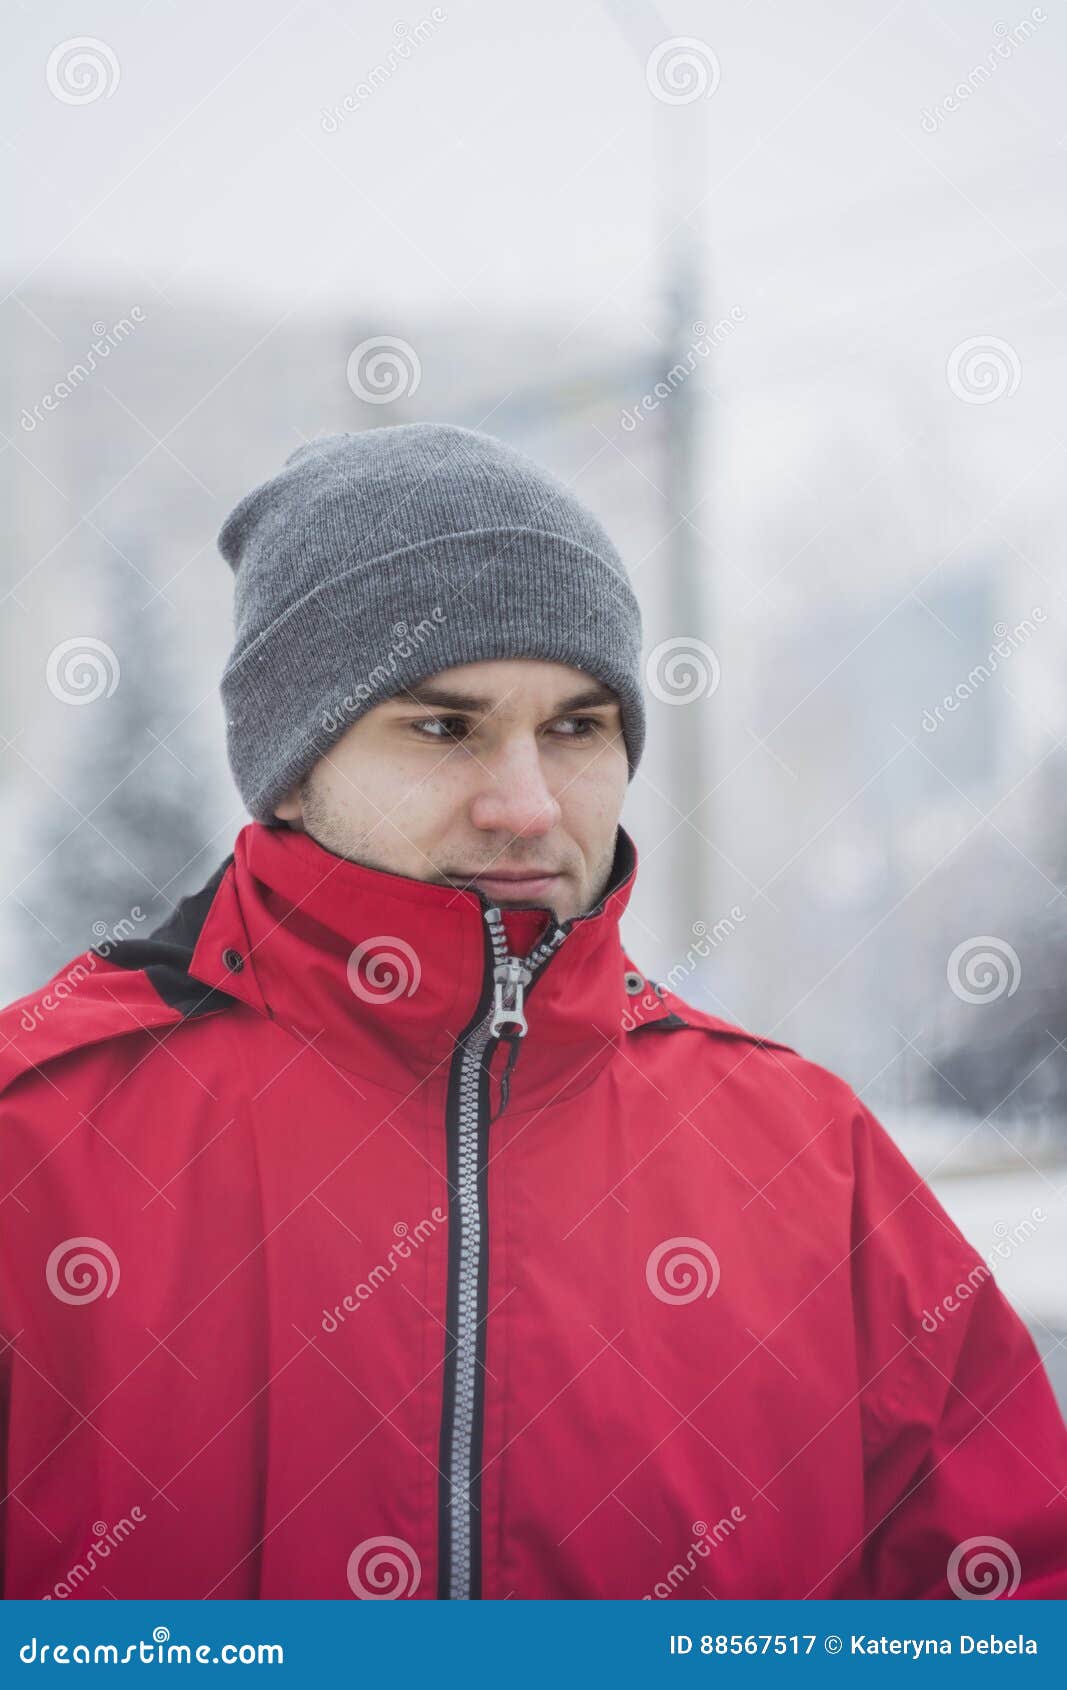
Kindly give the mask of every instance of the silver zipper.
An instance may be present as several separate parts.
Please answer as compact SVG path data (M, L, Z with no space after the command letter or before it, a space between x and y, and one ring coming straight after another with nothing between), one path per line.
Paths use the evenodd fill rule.
M493 1003L466 1042L461 1060L459 1084L457 1182L455 1214L459 1232L456 1343L452 1428L447 1479L449 1490L449 1599L470 1599L472 1583L472 1535L475 1528L470 1492L474 1474L473 1436L477 1396L478 1278L484 1220L478 1196L479 1100L482 1063L486 1046L510 1026L510 1039L522 1039L528 1030L523 1006L525 990L566 936L566 930L558 926L523 959L509 955L506 932L499 907L484 910L493 948ZM501 1112L506 1103L506 1091L502 1097Z

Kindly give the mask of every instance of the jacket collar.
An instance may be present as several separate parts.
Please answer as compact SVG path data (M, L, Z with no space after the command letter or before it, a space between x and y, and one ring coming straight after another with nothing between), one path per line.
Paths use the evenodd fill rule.
M422 1087L441 1102L457 1039L484 1009L491 956L484 895L372 869L334 854L303 832L251 822L237 835L231 865L207 913L189 964L189 974L279 1022L331 1064L405 1096ZM636 879L637 847L620 826L609 885L597 907L562 924L566 935L526 992L527 1035L520 1042L510 1083L509 1112L537 1108L584 1088L617 1049L628 1004L625 957L618 928ZM502 911L510 954L523 957L556 924L551 910L532 906ZM490 1072L498 1077L505 1055L498 1048Z

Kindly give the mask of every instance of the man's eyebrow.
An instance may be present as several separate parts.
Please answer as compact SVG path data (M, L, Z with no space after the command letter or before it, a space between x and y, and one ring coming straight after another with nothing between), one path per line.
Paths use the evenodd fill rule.
M389 702L400 703L414 703L472 714L485 714L496 708L497 700L467 693L430 682L423 682L392 696ZM617 703L616 693L602 683L596 683L559 701L553 714L562 715L578 709Z

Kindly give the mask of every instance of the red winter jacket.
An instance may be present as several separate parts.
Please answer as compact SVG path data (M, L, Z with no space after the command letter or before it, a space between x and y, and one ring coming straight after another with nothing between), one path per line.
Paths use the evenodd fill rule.
M493 911L483 896L369 869L331 854L306 834L249 823L215 876L156 932L91 951L0 1017L0 1386L4 1595L25 1598L671 1598L938 1597L969 1592L1067 1596L1067 1434L1032 1342L975 1253L848 1085L785 1047L722 1022L643 980L619 944L637 853L621 828L612 882L601 906L557 929L543 909Z

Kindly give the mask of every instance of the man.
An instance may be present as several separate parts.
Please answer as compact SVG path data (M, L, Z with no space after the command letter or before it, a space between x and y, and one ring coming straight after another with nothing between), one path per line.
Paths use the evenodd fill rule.
M315 440L237 505L219 538L236 578L236 644L222 681L231 768L252 817L217 870L153 935L101 946L5 1013L0 1061L0 1314L6 1437L4 1594L11 1597L586 1598L1061 1596L1067 1593L1067 1435L1032 1343L977 1256L847 1084L784 1046L718 1020L647 979L619 942L637 851L617 817L644 745L639 611L620 559L602 527L556 482L502 443L463 428L412 425Z

